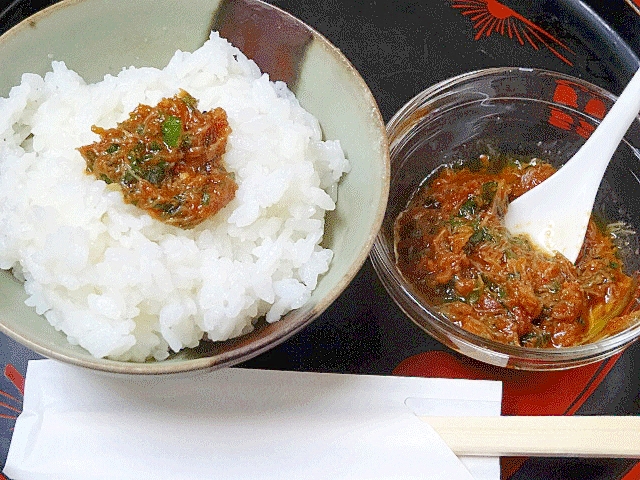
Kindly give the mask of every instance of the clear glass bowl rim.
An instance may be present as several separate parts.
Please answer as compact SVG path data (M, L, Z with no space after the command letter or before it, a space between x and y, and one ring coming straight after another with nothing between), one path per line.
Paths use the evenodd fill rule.
M605 359L624 349L640 336L640 322L612 336L588 344L552 349L537 349L504 344L486 339L466 331L452 323L443 316L429 310L419 302L416 296L396 268L394 254L386 247L387 243L382 227L378 233L370 255L373 266L381 282L394 301L407 316L421 328L438 340L455 338L455 343L465 345L465 355L470 349L485 358L497 357L504 362L505 358L513 359L515 368L538 370L561 369L579 366ZM407 122L413 112L436 101L449 91L474 80L490 77L497 77L515 73L534 76L546 76L575 83L614 102L618 97L604 89L584 80L568 75L546 69L514 67L496 67L464 73L438 83L420 92L406 103L391 119L387 124L387 131L391 152L391 167L393 173L394 159L394 149L416 122ZM507 98L522 99L536 101L532 97L514 95Z

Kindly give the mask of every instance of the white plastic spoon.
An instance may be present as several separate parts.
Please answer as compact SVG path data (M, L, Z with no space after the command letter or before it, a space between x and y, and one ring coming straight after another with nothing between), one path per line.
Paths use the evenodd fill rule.
M581 249L597 192L607 166L624 135L640 111L640 70L638 70L604 119L574 156L552 176L510 203L505 218L505 224L508 231L513 234L525 234L541 249L551 254L558 252L574 263Z

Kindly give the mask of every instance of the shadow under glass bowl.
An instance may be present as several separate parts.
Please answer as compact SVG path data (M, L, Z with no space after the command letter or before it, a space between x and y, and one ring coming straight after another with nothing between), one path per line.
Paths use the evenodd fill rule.
M432 86L409 101L387 124L391 155L391 180L389 200L382 226L370 255L374 268L391 297L411 320L437 340L456 351L478 360L498 366L530 370L566 369L602 360L624 349L640 336L640 322L621 332L593 343L570 347L537 349L501 344L470 333L455 325L420 300L420 296L397 270L394 249L394 222L420 184L438 167L492 152L528 158L541 158L559 168L578 150L618 97L601 88L576 78L550 71L510 67L482 70L461 75ZM598 192L594 209L596 215L611 222L622 221L635 232L640 231L640 160L636 146L640 146L640 123L636 119L616 152ZM632 275L640 269L637 234L632 234L619 251L627 274Z

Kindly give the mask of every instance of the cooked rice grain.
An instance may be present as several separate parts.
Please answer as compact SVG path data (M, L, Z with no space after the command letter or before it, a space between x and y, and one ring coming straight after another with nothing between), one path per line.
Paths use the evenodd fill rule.
M170 352L197 345L205 334L212 340L225 340L251 331L257 317L273 322L292 309L302 306L331 262L333 252L321 246L325 211L334 208L336 184L349 165L337 141L322 141L318 121L301 107L283 82L271 82L254 63L214 32L204 46L192 53L178 51L164 69L130 67L93 85L57 61L44 77L26 73L7 98L0 98L0 269L11 269L24 283L29 299L25 302L66 335L71 343L80 345L95 356L134 361L166 358ZM140 103L155 105L161 98L173 95L182 88L199 100L199 109L206 110L219 106L226 110L232 130L224 159L228 170L234 172L239 188L235 199L215 216L189 231L159 223L132 205L125 204L119 190L85 173L85 162L75 148L98 140L90 126L113 127Z

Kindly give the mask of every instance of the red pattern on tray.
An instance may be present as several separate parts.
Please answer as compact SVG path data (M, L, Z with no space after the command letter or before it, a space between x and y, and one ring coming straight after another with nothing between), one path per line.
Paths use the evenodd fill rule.
M495 33L514 39L522 46L528 44L536 50L540 50L541 45L545 47L566 64L573 66L567 55L575 54L568 46L544 29L509 7L496 0L451 0L452 7L460 10L462 14L469 17L473 23L473 27L476 31L474 40L480 40L483 36L488 37Z
M598 119L603 119L606 113L606 106L602 99L594 96L584 91L583 87L573 82L566 80L557 80L556 87L553 96L553 101L582 111L587 114ZM570 114L555 107L551 107L548 122L555 127L565 130L575 130L578 134L584 138L588 138L596 128L591 124L587 123L584 119Z
M22 399L24 395L24 388L25 382L24 375L19 372L12 364L7 364L4 369L4 375L13 387L15 387L15 391L11 393L0 389L0 418L12 419L15 420L22 410Z
M622 480L640 480L640 462L638 462L633 468L626 473Z
M492 380L502 381L503 386L502 415L574 415L607 375L620 356L619 354L601 362L568 370L539 372L525 371L496 367L468 358L441 351L429 351L409 358L400 363L393 371L394 375L441 378ZM503 479L510 478L522 465L527 458L516 457L503 457L501 461ZM624 480L640 480L640 477L625 477ZM640 476L640 470L633 469Z
M13 388L11 392L0 390L0 418L11 420L16 420L22 409L22 400L24 396L25 378L23 374L12 364L6 364L4 368L4 376ZM9 480L6 476L0 473L0 480ZM12 431L13 427L9 429Z

